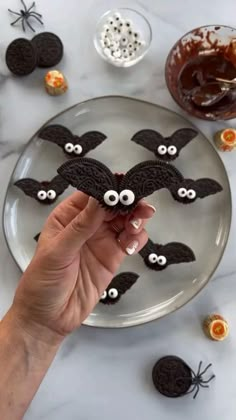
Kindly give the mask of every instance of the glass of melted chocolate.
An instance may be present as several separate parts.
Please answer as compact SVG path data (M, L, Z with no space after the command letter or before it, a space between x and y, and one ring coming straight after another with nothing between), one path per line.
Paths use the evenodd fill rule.
M174 100L186 111L192 115L207 120L223 120L236 118L236 29L226 26L212 25L198 28L193 30L182 37L174 46L167 57L165 73L167 86Z

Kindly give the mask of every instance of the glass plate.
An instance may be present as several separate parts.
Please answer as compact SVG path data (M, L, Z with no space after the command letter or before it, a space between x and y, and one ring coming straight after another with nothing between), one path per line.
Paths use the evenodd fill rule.
M187 177L195 179L202 177L211 177L219 181L224 188L223 192L185 206L173 200L169 192L165 190L157 192L147 199L157 207L156 216L147 224L147 229L153 241L165 244L171 241L183 242L192 248L196 256L196 262L186 264L172 265L162 272L148 271L139 255L127 257L119 272L132 271L138 273L140 277L136 284L128 291L116 305L109 306L98 304L86 321L86 325L105 327L123 327L136 325L159 318L176 310L192 299L209 281L221 259L227 242L231 220L231 194L227 175L222 162L214 148L202 133L182 150L180 157L173 163ZM46 124L63 124L75 133L81 134L89 130L99 130L107 134L108 139L88 156L101 160L115 172L124 172L139 162L154 158L152 153L130 141L131 137L139 130L146 128L155 129L167 136L177 129L192 126L186 119L171 111L156 105L134 99L122 97L102 97L78 104L60 114ZM9 249L18 266L24 271L31 260L35 250L36 244L33 238L41 229L46 218L54 206L43 206L25 195L13 185L16 180L26 177L38 179L50 179L57 173L57 169L66 159L58 146L39 139L37 133L30 141L19 159L12 176L6 196L3 217L4 232ZM68 189L60 198L57 203L71 193L73 189Z

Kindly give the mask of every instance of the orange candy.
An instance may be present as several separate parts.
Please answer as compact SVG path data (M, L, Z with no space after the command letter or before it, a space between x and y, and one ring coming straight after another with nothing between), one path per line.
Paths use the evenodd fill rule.
M213 340L218 341L223 341L228 336L229 332L229 327L227 322L221 315L217 314L212 314L206 318L203 324L203 326L204 330L208 337L209 337Z

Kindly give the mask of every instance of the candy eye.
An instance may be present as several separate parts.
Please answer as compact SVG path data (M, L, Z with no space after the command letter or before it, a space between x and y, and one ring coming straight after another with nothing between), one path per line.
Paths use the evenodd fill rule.
M47 193L47 198L51 200L54 200L56 197L56 192L53 190L49 190Z
M110 26L113 26L114 24L114 20L112 19L110 19L108 23L109 23Z
M182 198L186 197L188 192L186 188L179 188L178 191L178 196Z
M100 300L105 300L107 297L107 291L105 290L101 296Z
M155 253L151 253L148 257L149 262L152 264L157 263L158 261L158 257Z
M134 195L133 191L126 189L128 190L123 190L120 194L120 202L124 205L128 206L134 203L135 199L135 195Z
M174 146L169 146L168 149L168 154L173 156L174 155L177 153L177 148Z
M187 191L187 197L192 200L196 198L196 194L195 190L191 189Z
M75 145L74 148L74 153L78 155L80 155L81 154L83 149L82 150L82 146L78 144L79 145Z
M108 292L109 297L112 299L116 299L118 297L118 293L117 289L113 288L111 288Z
M167 261L166 257L164 256L158 256L158 260L157 261L160 266L162 266L166 265Z
M68 143L64 146L66 147L64 148L67 153L72 153L74 150L74 145L72 143Z
M165 155L167 152L167 147L164 145L160 145L157 150L160 155Z
M46 200L47 196L47 195L46 191L41 190L41 192L40 190L37 194L38 199L42 201Z
M103 199L104 197L104 202L109 206L115 206L119 201L119 196L117 192L113 190L110 190L105 193Z
M128 38L124 36L123 38L122 36L120 43L122 47L126 47L127 46L129 41L128 42Z

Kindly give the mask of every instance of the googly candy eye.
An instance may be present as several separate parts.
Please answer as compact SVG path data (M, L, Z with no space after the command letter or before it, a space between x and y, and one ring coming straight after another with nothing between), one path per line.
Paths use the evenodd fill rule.
M103 32L107 33L106 34L110 33L111 30L109 25L104 25L103 30Z
M152 264L154 264L158 262L158 258L157 254L153 253L151 253L148 257L149 262Z
M108 17L107 25L108 23L109 27L113 27L115 23L115 20L114 19L110 17L109 19Z
M119 49L113 53L113 56L116 58L120 58L121 56L121 50Z
M118 293L117 289L113 288L111 288L108 292L109 297L112 299L116 299L118 297Z
M133 43L128 43L127 47L130 52L133 52L134 48L134 47Z
M74 145L71 143L67 143L64 148L64 150L68 153L72 153L74 150Z
M42 201L46 200L47 196L47 195L46 191L42 190L40 190L37 194L37 198L41 201Z
M127 28L131 28L133 24L132 20L128 19L125 20L125 25Z
M122 36L124 37L121 37L120 43L122 47L126 47L128 45L129 41L127 37L126 36Z
M110 39L108 38L104 40L104 43L105 47L109 48L111 43Z
M134 31L133 34L133 35L135 39L135 40L139 40L141 37L141 36L140 32L138 32Z
M111 190L107 191L104 195L104 201L107 205L112 207L116 205L119 201L119 196L117 192L113 190Z
M195 199L196 197L196 191L192 189L191 189L187 191L187 197L191 200Z
M105 300L107 297L107 291L105 290L102 294L100 298L100 300Z
M113 18L116 22L119 22L121 19L121 14L119 12L115 12L117 13L114 13Z
M47 193L47 198L51 200L54 200L56 197L56 192L53 190L49 190Z
M135 195L134 195L133 191L126 189L121 192L119 197L120 199L120 201L123 205L128 206L134 203L135 199Z
M160 266L162 266L166 265L167 261L166 257L164 256L158 256L158 257L157 261Z
M75 145L74 148L74 152L76 155L80 155L81 154L83 149L82 150L82 146L78 144L79 145Z
M180 198L183 198L187 196L187 192L188 193L186 188L179 188L177 193Z
M167 152L167 147L164 145L160 145L157 149L158 154L161 155L165 155Z
M169 146L168 149L168 154L172 156L176 155L177 151L177 150L176 146L172 145L173 146Z

